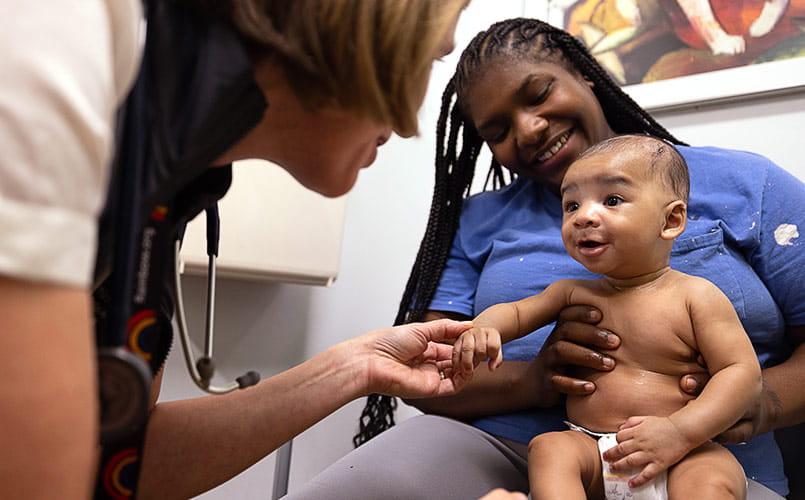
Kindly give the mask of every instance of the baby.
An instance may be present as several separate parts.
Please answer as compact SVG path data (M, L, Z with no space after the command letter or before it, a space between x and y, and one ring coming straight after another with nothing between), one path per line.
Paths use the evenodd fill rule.
M502 363L501 342L509 342L554 321L562 307L575 303L595 306L604 314L599 326L620 334L622 345L610 354L617 362L612 372L580 371L574 374L597 384L593 395L567 397L566 406L571 430L537 435L529 445L529 474L533 499L583 498L744 498L746 482L741 466L728 450L709 440L738 421L761 390L760 368L751 344L729 299L711 282L669 268L673 240L685 230L689 184L686 162L673 146L649 136L618 136L591 147L569 167L561 187L563 215L562 236L569 254L589 270L604 276L596 280L569 279L555 282L538 295L488 308L473 320L473 326L454 343L453 359L462 376L469 376L476 365L489 358L490 370ZM698 370L697 357L703 357L711 378L700 395L695 399L679 391L678 377Z

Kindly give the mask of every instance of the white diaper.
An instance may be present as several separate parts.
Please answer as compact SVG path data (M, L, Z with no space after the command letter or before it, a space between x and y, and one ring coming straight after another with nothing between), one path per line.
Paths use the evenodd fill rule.
M614 433L599 433L590 431L580 426L567 422L566 423L571 429L585 433L594 437L598 438L598 446L602 464L605 495L606 500L667 500L667 470L663 471L648 483L636 488L629 488L628 481L637 471L621 472L623 471L614 472L610 470L610 464L603 459L603 453L618 444Z

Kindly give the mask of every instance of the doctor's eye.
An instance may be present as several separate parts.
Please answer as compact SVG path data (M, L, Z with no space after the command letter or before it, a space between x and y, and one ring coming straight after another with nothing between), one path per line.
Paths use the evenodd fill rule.
M612 195L614 196L609 196L606 198L605 205L608 206L613 207L611 206L616 206L623 202L622 198Z

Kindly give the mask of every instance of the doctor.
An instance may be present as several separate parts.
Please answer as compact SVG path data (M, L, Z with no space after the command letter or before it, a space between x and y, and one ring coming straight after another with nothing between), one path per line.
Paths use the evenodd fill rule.
M196 213L203 197L219 198L228 188L229 167L216 168L244 158L262 158L278 163L306 187L329 197L349 192L361 168L368 167L393 131L406 138L417 132L416 112L424 98L432 62L451 51L457 18L468 0L283 0L157 1L123 0L52 1L4 0L0 2L0 142L3 152L0 168L0 348L5 355L0 401L0 498L89 498L97 467L98 414L94 322L101 322L108 303L97 302L93 319L93 289L97 298L110 272L105 232L127 224L125 220L97 221L119 201L106 195L108 185L136 155L148 169L138 186L142 213L180 198L195 206L177 214L177 224ZM161 372L156 373L137 489L138 498L189 498L226 481L350 400L372 393L411 397L444 395L458 390L449 378L450 351L433 342L458 336L467 326L461 322L444 321L377 330L330 348L293 369L235 393L156 405ZM172 313L170 297L162 298L158 327L167 328ZM149 20L144 45L141 18Z

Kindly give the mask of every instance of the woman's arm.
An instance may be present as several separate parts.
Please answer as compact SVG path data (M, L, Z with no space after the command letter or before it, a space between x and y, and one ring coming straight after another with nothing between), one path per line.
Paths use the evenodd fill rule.
M805 422L805 393L802 389L802 382L805 378L805 325L787 327L786 335L791 345L795 347L791 357L786 362L763 371L764 387L764 395L769 394L765 397L776 402L772 405L779 409L771 413L770 421L768 425L769 430L790 426Z
M448 321L440 321L378 330L334 346L313 358L285 372L265 380L253 387L223 396L212 396L157 404L149 418L138 494L138 498L189 498L228 480L268 454L290 439L353 399L372 393L388 394L404 397L447 395L456 390L450 377L451 347L440 342L456 337L467 328L467 324ZM442 379L439 372L444 371L448 376Z
M739 422L718 437L718 442L729 443L737 443L744 442L760 434L805 422L805 392L801 388L801 381L805 379L805 325L787 327L787 337L791 345L795 347L791 357L783 363L762 371L763 387L760 397Z
M781 364L762 370L763 390L760 397L742 420L727 432L719 436L719 440L725 442L743 442L757 435L805 421L805 393L800 386L805 377L805 326L802 321L805 317L805 296L802 285L802 270L805 265L802 237L795 231L788 233L782 229L805 228L805 182L760 156L752 161L764 169L759 175L765 174L766 178L763 183L762 202L757 209L762 215L759 227L753 226L753 232L744 240L757 242L742 251L754 256L750 264L772 296L786 320L785 337L792 349L791 356ZM741 164L741 170L755 169L754 164ZM731 227L739 227L739 223L733 223Z

